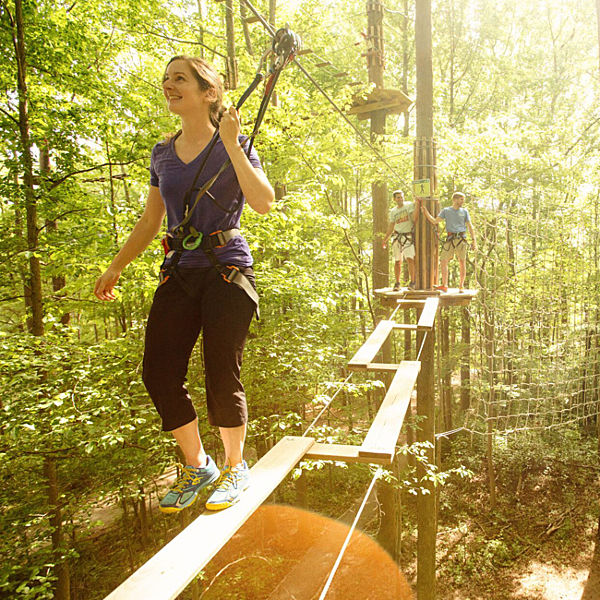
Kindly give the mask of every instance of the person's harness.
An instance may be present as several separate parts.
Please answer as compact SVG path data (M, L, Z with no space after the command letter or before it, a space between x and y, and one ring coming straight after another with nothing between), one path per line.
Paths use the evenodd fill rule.
M392 238L392 243L397 242L402 250L407 246L414 245L414 229L409 232L400 232L394 231Z
M242 194L240 190L230 210L223 206L210 194L209 190L224 171L231 166L231 160L227 159L217 172L194 194L196 184L219 137L219 130L217 129L207 147L204 158L190 187L184 195L184 217L181 222L171 227L161 241L165 254L165 258L160 268L159 287L173 276L178 276L177 267L184 251L202 250L212 264L226 282L236 284L248 295L255 305L257 320L259 316L259 299L256 290L244 273L245 268L234 265L224 265L218 259L214 250L225 246L233 239L241 235L239 229L218 230L206 235L189 225L191 218L200 201L205 195L219 208L225 213L224 219L237 211ZM265 114L277 81L282 70L294 57L300 46L300 38L287 27L277 31L273 39L272 45L262 57L255 77L236 105L236 110L240 109L249 96L263 79L262 68L267 56L274 53L275 59L269 73L262 99L251 136L247 140L246 156L250 155L253 143Z
M443 243L443 248L446 250L455 249L463 243L467 244L466 232L447 232L447 236Z

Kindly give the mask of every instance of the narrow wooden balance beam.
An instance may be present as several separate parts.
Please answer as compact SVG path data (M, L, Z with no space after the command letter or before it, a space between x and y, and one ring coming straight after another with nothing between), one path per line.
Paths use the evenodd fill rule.
M395 449L410 402L411 397L421 366L420 361L402 361L397 371L375 418L358 452L360 458L380 461L384 464L391 464L395 455Z
M431 330L433 328L440 301L438 297L430 297L425 300L425 303L417 324L417 331Z
M277 487L292 469L304 456L307 451L314 443L314 438L307 438L286 436L257 462L250 471L251 485L237 504L227 509L217 512L206 511L197 517L189 526L166 545L109 595L104 600L171 600L176 598Z
M372 363L393 330L397 329L408 330L417 330L418 326L414 324L399 324L390 320L382 320L377 325L375 329L370 335L365 342L348 363L349 370L367 370L394 371L398 369L399 364Z
M403 361L398 365L372 362L394 329L414 330L426 334L433 329L440 302L438 297L428 297L418 308L422 308L417 325L398 324L390 320L382 320L349 362L348 367L354 370L395 371L395 375L376 416L361 446L357 448L353 446L323 447L313 445L312 452L320 458L344 459L340 457L334 457L335 452L345 456L345 460L355 462L376 462L380 464L389 464L393 461L396 446L421 366L420 361Z

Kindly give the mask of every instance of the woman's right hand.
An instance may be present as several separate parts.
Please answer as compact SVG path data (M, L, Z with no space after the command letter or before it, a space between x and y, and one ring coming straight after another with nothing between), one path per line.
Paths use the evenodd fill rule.
M98 299L106 301L114 300L116 297L113 290L120 276L120 271L109 268L99 277L95 284L94 293Z

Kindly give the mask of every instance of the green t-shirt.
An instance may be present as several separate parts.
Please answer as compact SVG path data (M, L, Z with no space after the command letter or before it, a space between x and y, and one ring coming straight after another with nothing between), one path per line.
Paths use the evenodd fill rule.
M394 222L394 230L399 233L410 233L413 229L414 223L412 218L414 210L414 204L410 202L404 202L403 206L401 207L396 206L391 209L389 215L390 222Z

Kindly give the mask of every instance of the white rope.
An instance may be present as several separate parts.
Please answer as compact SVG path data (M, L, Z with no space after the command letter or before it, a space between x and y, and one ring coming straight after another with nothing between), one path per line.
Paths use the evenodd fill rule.
M373 477L370 485L367 491L346 538L339 553L335 563L331 571L319 598L319 600L324 600L325 597L330 587L350 540L365 507L372 490L377 480L382 475L382 469L378 468Z

